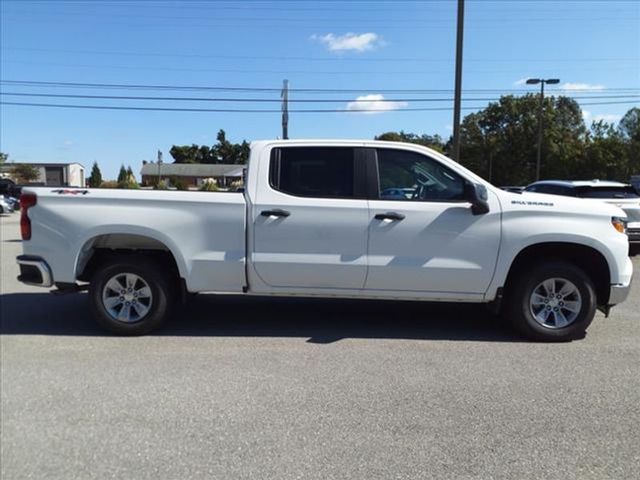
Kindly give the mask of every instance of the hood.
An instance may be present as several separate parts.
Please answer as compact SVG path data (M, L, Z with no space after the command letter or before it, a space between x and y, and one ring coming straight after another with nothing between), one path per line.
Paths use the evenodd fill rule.
M595 215L600 215L610 217L618 217L625 218L627 215L623 210L615 205L609 204L605 202L594 202L579 198L530 192L514 193L501 190L499 195L504 211L525 210L538 212L543 211L552 211L556 213Z

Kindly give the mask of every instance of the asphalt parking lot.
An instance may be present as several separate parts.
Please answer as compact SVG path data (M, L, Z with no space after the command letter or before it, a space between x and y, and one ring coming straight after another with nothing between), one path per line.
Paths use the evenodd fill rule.
M43 290L18 284L14 258L20 251L17 214L1 217L1 478L128 478L135 479L232 478L315 479L486 478L614 479L637 478L640 460L640 282L635 283L629 300L615 309L608 320L599 313L584 340L563 344L526 343L499 324L482 307L378 302L249 299L200 295L178 311L174 320L159 333L139 338L118 338L100 331L89 316L85 294L55 297ZM634 257L635 268L640 271L640 257Z

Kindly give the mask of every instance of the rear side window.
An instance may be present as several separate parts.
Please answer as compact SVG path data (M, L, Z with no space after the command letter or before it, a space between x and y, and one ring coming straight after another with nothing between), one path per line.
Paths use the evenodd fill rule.
M529 191L548 194L567 196L574 196L573 188L559 185L547 185L543 184L541 185L536 185L528 188L525 190Z
M622 186L620 187L581 187L578 192L578 196L584 198L600 198L604 199L629 198L640 198L640 196L632 186Z
M288 147L272 149L270 164L270 186L276 190L292 195L303 197L330 198L354 198L354 176L355 164L353 148L333 147Z

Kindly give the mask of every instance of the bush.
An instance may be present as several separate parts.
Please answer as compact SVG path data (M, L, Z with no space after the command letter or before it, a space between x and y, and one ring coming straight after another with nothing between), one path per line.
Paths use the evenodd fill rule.
M239 188L244 188L244 181L242 179L232 182L230 186L233 191L235 191Z
M99 188L118 188L118 182L115 180L106 180L108 181L104 181L101 183Z
M212 178L209 178L204 180L199 189L201 191L210 191L214 192L219 190L216 180Z
M160 181L156 183L153 187L156 190L168 190L168 184L167 180L160 180Z
M139 189L140 187L137 182L133 181L130 178L129 180L125 180L123 181L117 182L117 188L122 189Z
M178 177L171 177L170 182L171 180L171 185L175 187L178 190L188 190L188 184Z

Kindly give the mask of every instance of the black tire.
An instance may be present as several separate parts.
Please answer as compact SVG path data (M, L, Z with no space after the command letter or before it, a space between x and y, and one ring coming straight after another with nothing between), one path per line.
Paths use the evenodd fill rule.
M509 290L505 312L514 327L527 338L538 341L560 342L583 338L595 315L597 304L597 299L593 282L581 269L570 263L559 261L549 261L533 267L529 270L521 270L519 276ZM566 279L573 284L579 292L581 304L576 316L568 325L559 327L555 326L555 313L549 316L549 325L543 325L537 321L530 303L534 290L546 280L553 279ZM568 313L567 319L571 313L565 310L564 313Z
M172 280L162 268L151 260L143 256L132 255L114 259L112 263L107 264L97 269L92 278L89 290L90 307L96 321L104 328L116 334L133 336L145 334L157 329L170 317L175 298L173 284ZM121 284L125 274L132 274L143 280L136 285L144 287L145 282L151 292L148 307L146 304L146 313L138 318L134 309L130 307L134 317L127 322L115 318L109 311L103 300L103 293L108 282L114 278ZM111 289L106 289L109 294ZM135 304L134 299L130 301Z

